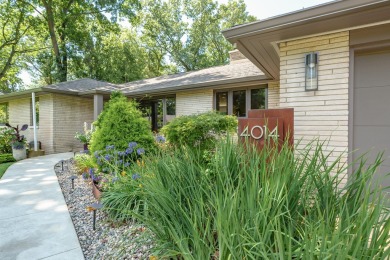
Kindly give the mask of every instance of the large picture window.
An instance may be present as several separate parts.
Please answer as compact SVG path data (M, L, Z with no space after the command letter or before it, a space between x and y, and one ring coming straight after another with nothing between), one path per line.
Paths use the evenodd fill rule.
M265 84L264 86L238 89L234 89L226 91L217 91L215 94L215 109L221 113L224 114L234 115L238 117L247 117L247 111L251 109L267 109L267 87Z

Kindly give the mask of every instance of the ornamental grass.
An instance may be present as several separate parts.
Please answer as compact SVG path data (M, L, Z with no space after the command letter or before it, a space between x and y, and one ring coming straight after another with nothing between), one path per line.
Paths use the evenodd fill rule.
M160 153L145 159L145 164L135 169L141 176L137 181L137 185L129 185L122 191L115 189L118 204L113 203L114 194L107 194L104 200L123 219L124 215L144 223L155 235L157 245L155 255L162 257L182 259L386 259L389 255L390 229L389 214L383 194L383 188L374 185L372 178L381 161L380 155L373 165L366 165L362 158L348 178L347 185L340 185L350 167L342 163L341 157L332 163L328 163L329 154L325 153L322 143L313 143L299 151L293 151L286 145L279 150L269 147L259 151L249 145L245 147L233 143L228 140L219 143L206 160L189 148L181 148L168 152Z

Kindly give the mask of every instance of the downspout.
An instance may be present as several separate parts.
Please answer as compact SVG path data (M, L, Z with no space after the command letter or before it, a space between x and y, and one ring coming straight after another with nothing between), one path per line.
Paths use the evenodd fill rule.
M35 97L35 92L32 92L32 113L33 125L34 143L34 151L38 151L37 133L36 118L36 111L35 102L36 104Z

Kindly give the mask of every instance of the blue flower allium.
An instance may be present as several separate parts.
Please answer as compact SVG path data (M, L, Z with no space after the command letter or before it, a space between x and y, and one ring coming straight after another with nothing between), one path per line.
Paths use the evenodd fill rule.
M111 150L115 149L115 146L113 145L107 145L106 148L106 150Z
M128 146L130 148L135 148L137 145L137 143L135 142L130 142Z
M145 152L146 151L142 148L138 148L140 149L137 149L137 154L140 155L144 154Z
M119 150L117 154L119 155L118 156L122 157L127 153L120 151Z
M166 139L162 136L158 135L156 137L156 142L161 143L165 143Z
M108 153L106 156L105 154L105 159L108 161L110 161L111 157Z
M139 179L141 176L140 175L136 173L137 174L133 174L132 177L132 179L135 180Z
M125 152L126 155L128 155L132 153L133 153L133 148L127 148Z
M88 173L84 172L82 175L82 177L84 180L88 179L89 175Z
M118 164L122 164L123 162L123 160L118 160Z

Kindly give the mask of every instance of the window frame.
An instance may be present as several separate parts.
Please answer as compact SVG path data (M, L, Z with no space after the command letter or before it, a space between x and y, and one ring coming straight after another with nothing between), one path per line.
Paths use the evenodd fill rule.
M213 101L213 109L216 110L217 97L217 93L222 92L226 92L228 93L227 112L228 115L233 115L233 92L236 91L245 90L246 92L246 100L245 98L246 106L246 116L244 117L237 117L240 118L247 118L248 114L248 111L251 110L251 90L254 89L265 89L265 109L268 109L268 84L261 84L257 85L249 86L245 87L231 88L218 89L214 90Z

